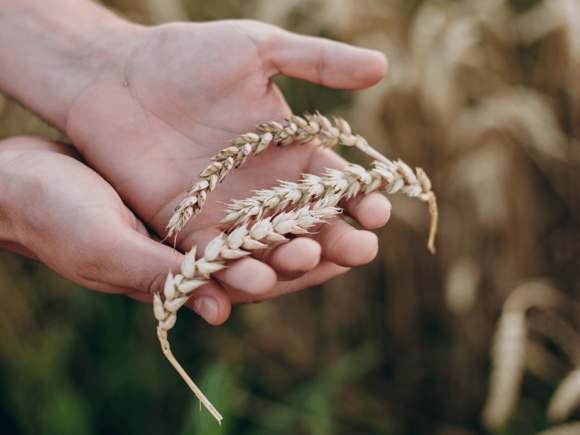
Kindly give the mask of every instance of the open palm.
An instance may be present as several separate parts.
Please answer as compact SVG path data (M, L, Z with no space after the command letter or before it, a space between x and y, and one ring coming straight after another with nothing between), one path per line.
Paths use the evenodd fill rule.
M317 38L299 36L266 24L250 21L223 21L210 23L177 23L151 28L140 28L120 45L92 83L76 99L69 112L66 131L88 163L111 183L125 202L153 231L162 236L175 207L182 199L194 176L208 164L209 159L238 135L252 130L255 124L286 118L291 112L279 90L271 83L270 78L280 73L333 87L351 89L368 87L379 81L386 72L386 60L381 54ZM260 300L320 283L356 265L370 261L376 255L377 241L372 233L356 230L339 218L315 235L299 238L270 250L259 258L247 258L218 273L208 286L219 305ZM176 247L184 252L194 245L203 246L219 232L218 222L225 216L223 203L251 196L251 190L272 187L280 180L295 181L305 172L320 173L326 167L342 168L345 162L331 151L318 149L312 144L288 146L284 151L272 147L236 171L211 195L202 212L180 232ZM372 194L343 204L348 213L369 229L383 225L388 218L390 206L382 196ZM165 277L160 274L149 291L158 291Z

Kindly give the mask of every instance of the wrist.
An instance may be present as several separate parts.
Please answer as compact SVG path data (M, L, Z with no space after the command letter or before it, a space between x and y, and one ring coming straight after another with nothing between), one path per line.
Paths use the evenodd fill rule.
M125 48L130 44L131 36L140 30L141 26L126 21L90 1L78 0L18 0L0 0L0 64L4 65L0 72L0 88L60 128L65 129L69 111L76 98L86 88L110 65L120 59Z

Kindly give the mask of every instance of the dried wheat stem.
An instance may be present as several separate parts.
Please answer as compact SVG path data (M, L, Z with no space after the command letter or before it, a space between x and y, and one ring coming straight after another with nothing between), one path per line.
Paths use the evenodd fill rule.
M158 325L158 336L161 343L163 352L166 357L192 390L196 396L216 419L221 427L221 421L223 418L221 415L209 401L177 361L171 352L169 343L166 336L167 335L166 331L161 330Z
M222 220L222 224L232 223L236 225L240 223L247 223L253 219L260 220L268 211L273 210L277 213L290 205L298 204L300 207L313 202L313 209L336 206L343 197L350 199L360 192L369 193L375 190L380 189L390 194L403 193L411 197L416 197L429 204L429 210L431 217L431 222L428 246L431 252L435 253L434 241L436 232L438 214L436 198L431 189L431 183L425 172L420 168L416 168L416 175L407 164L399 160L395 162L388 161L388 163L373 161L373 169L365 170L362 166L351 164L343 172L329 168L323 176L316 176L305 173L299 183L281 182L280 186L271 189L257 191L254 197L243 200L234 200L227 208L228 215Z
M309 228L328 219L342 211L336 207L327 207L313 210L306 206L288 213L282 213L275 217L269 217L257 222L250 228L244 225L234 230L227 236L222 233L211 241L206 248L204 254L200 259L196 260L196 246L187 254L181 266L181 274L174 275L169 272L164 288L165 302L158 293L154 295L154 315L158 321L157 332L162 349L167 358L180 374L199 399L219 422L223 419L175 359L170 350L168 339L168 332L176 324L176 313L187 301L191 296L194 290L206 284L210 275L226 267L225 260L235 260L249 256L252 250L262 249L267 247L263 240L278 242L287 241L285 234L300 234L307 233Z
M230 172L244 163L251 154L256 155L264 151L271 142L276 142L281 148L297 140L303 143L318 139L323 148L332 148L339 144L347 146L354 146L375 159L373 171L378 175L377 180L382 179L371 191L379 187L383 179L387 181L387 193L403 192L410 196L415 196L428 203L431 216L431 225L428 246L431 252L435 252L434 243L438 214L436 197L431 191L431 183L423 170L417 167L416 176L409 166L400 160L396 162L391 161L372 148L364 138L358 135L353 135L349 124L341 118L334 118L335 126L325 117L317 113L313 115L307 114L302 118L294 115L286 119L286 124L270 122L255 127L263 134L247 133L231 141L233 145L224 149L213 158L213 162L195 178L202 178L187 191L188 196L177 206L167 227L168 237L178 233L189 219L201 210L208 193L214 190L217 184L221 183ZM381 170L385 175L380 179Z
M435 246L435 240L438 224L438 209L437 200L435 194L431 190L428 194L427 200L429 207L429 211L431 219L430 224L430 228L428 242L427 244L428 248L433 255L436 251Z

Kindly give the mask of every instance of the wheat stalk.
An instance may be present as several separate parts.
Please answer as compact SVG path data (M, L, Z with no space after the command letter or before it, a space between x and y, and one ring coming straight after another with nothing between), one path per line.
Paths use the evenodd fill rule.
M490 383L490 392L483 413L482 418L486 427L493 430L500 428L507 422L515 406L525 365L526 323L525 312L519 311L504 312L501 317L495 334L492 354L493 366Z
M577 367L576 369L569 373L567 377L561 382L549 403L548 408L548 418L554 422L560 422L566 420L580 404L580 367Z
M405 193L428 203L431 217L431 222L428 246L431 252L435 253L434 242L437 225L438 212L436 198L431 189L431 182L422 169L417 167L415 175L410 167L400 160L396 162L391 161L372 148L362 136L352 134L350 125L341 118L334 118L335 126L323 115L317 113L313 115L307 114L303 118L293 115L283 124L272 121L255 127L263 134L247 133L231 141L233 145L222 150L211 159L212 163L195 178L203 178L191 186L187 193L187 197L175 208L174 213L167 226L167 237L177 234L191 217L200 212L208 194L216 188L234 168L241 166L251 155L256 155L262 152L273 142L283 147L297 140L303 143L318 139L321 147L332 148L339 144L356 147L376 160L373 164L375 168L369 172L370 178L366 177L355 183L351 179L352 189L343 193L348 197L353 196L352 192L356 189L356 194L363 184L366 188L365 193L383 186L387 193ZM346 169L349 174L363 176L364 170L360 171L355 164ZM335 177L343 184L345 178L337 173L326 173ZM294 185L287 182L287 186L293 189ZM279 210L284 208L277 204Z
M246 224L239 227L226 236L223 232L209 243L200 259L196 260L196 246L187 254L181 266L181 274L174 275L169 272L164 288L164 302L158 293L154 295L154 315L158 321L157 334L164 354L190 387L199 399L215 418L221 423L222 417L195 384L179 364L171 352L168 340L168 332L176 324L176 313L187 301L196 289L206 284L210 275L226 267L225 261L243 258L249 255L252 250L265 249L268 245L261 241L281 242L288 241L284 234L300 234L307 233L310 228L342 212L338 207L325 207L314 210L306 206L296 210L263 219L257 222L250 228Z

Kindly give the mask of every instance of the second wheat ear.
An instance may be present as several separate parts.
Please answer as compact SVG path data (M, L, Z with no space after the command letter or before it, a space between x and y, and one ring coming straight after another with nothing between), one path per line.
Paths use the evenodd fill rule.
M378 190L388 193L402 193L428 203L431 220L428 247L433 254L438 215L437 201L429 178L420 167L415 172L401 160L391 161L372 148L362 136L353 135L349 124L341 118L334 118L334 125L323 115L317 113L303 117L291 116L285 123L271 122L255 126L262 134L248 133L232 140L232 146L225 148L212 158L212 163L195 178L201 178L186 192L186 197L176 208L167 228L167 237L177 234L190 219L200 212L209 194L236 168L240 166L251 156L259 155L273 142L283 147L295 141L303 143L318 139L320 147L333 148L338 145L354 146L374 159L371 170L351 164L342 171L329 169L322 175L304 174L299 182L282 182L279 186L257 192L254 197L242 200L234 200L227 208L228 215L220 224L230 225L229 234L222 233L207 245L203 256L196 260L197 250L195 246L186 256L181 266L181 273L174 276L170 271L162 295L154 294L154 315L158 321L157 332L163 352L199 399L221 424L222 417L203 394L179 364L171 352L167 333L175 324L177 311L212 274L226 267L226 263L250 256L252 251L268 247L268 242L285 242L287 234L303 234L316 225L341 213L338 203L343 198L349 199L361 192L365 194Z

